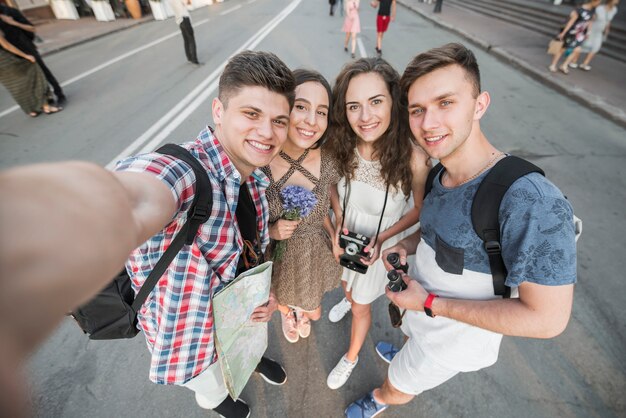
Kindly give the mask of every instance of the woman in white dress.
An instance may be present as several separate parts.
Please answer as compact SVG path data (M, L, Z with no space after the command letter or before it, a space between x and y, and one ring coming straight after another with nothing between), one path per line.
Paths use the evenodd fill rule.
M582 64L578 65L578 53L569 66L572 68L579 68L588 72L591 68L590 63L593 58L600 50L604 40L608 37L611 22L617 13L619 0L608 0L606 4L596 7L595 19L587 37L581 46L580 53L585 53L587 54Z
M371 241L363 250L370 258L361 257L359 262L368 267L367 272L362 274L345 267L341 278L347 299L351 304L353 316L349 349L329 375L327 383L331 389L337 389L346 382L358 360L358 356L371 324L371 303L382 294L388 281L383 263L379 258L382 249L393 245L414 227L418 221L429 164L428 156L411 141L408 133L407 110L401 110L400 99L399 74L382 58L363 58L345 65L338 76L333 91L332 131L330 137L330 147L339 164L342 177L332 195L336 229L333 251L337 260L344 252L340 245L339 235L348 231L369 237Z

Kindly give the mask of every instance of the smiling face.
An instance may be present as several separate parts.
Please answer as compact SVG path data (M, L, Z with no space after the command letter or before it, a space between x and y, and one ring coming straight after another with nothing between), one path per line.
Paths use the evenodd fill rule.
M242 87L229 98L226 106L217 97L213 102L213 117L216 126L215 135L244 180L257 168L267 165L276 156L287 137L289 121L289 103L286 97L262 87Z
M328 127L329 97L325 88L318 82L310 81L297 86L295 103L290 115L290 122L288 138L292 145L301 149L306 149L315 145L320 139Z
M489 95L485 92L481 93L475 98L476 88L467 76L464 69L455 63L433 71L416 79L408 90L408 101L409 123L410 129L420 146L432 157L440 160L444 160L463 148L466 142L472 135L480 133L479 121L489 105Z
M351 79L346 94L346 101L345 105L348 122L354 132L362 142L372 143L379 139L386 131L390 125L392 106L392 100L391 95L383 78L377 73L371 72L358 75Z

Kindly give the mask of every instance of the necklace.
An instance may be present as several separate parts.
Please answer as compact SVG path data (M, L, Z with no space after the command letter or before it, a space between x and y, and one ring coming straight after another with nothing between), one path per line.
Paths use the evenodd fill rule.
M477 172L471 176L451 186L453 188L458 187L471 181L475 179L493 165L497 161L502 157L505 156L505 152L501 152L496 155L481 169ZM451 180L448 171L443 172L449 180Z

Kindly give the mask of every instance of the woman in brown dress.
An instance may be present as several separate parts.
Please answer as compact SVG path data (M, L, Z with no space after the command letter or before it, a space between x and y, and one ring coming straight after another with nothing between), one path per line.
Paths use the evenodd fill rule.
M288 138L279 155L267 166L262 169L270 179L270 184L266 192L270 211L269 236L274 241L288 239L285 252L280 259L273 264L272 288L278 301L284 335L289 342L295 343L300 337L305 338L309 336L311 328L310 320L317 321L321 315L321 301L324 293L337 288L342 270L333 257L330 238L333 234L334 228L329 216L330 200L329 188L340 179L333 157L323 148L331 107L331 89L326 79L318 73L310 70L297 70L293 72L297 83L295 103L291 113ZM299 222L280 219L283 211L280 193L282 188L289 185L297 185L312 191L317 196L317 202L312 212ZM269 259L274 245L270 245L268 252Z
M7 41L0 30L0 83L3 84L23 111L33 117L38 116L42 111L48 114L57 112L62 109L48 105L47 101L49 89L45 76L33 56L25 53Z

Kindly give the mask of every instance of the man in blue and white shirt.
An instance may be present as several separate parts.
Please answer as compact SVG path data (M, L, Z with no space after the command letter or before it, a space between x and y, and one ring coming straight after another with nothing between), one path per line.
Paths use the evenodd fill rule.
M391 405L405 404L423 391L434 388L461 372L475 371L496 363L502 335L536 338L551 338L560 334L567 325L571 312L576 271L575 229L572 208L558 188L540 174L530 173L514 182L502 199L499 214L503 260L508 272L505 284L511 288L512 297L505 299L495 295L489 261L481 239L472 228L471 206L479 184L492 167L506 155L491 144L480 129L480 120L490 104L489 94L481 91L478 65L472 52L460 44L450 44L419 54L405 69L401 84L408 106L410 129L416 141L432 158L440 160L444 168L434 179L432 190L424 199L420 220L421 230L386 251L383 257L392 252L400 253L401 264L406 264L406 255L415 254L415 261L403 277L408 289L397 293L387 291L387 297L401 308L408 309L401 328L408 338L401 350L381 341L376 351L391 364L384 384L350 405L346 411L346 417L372 417Z

